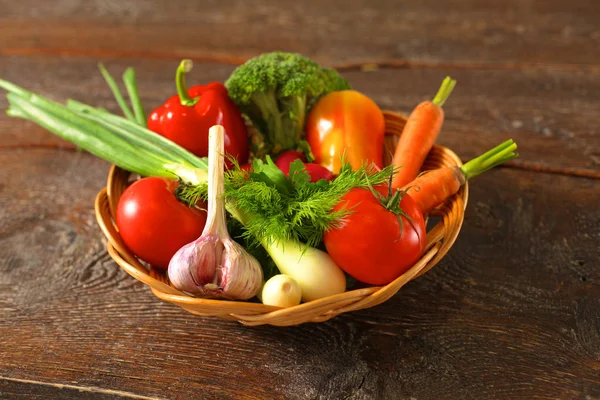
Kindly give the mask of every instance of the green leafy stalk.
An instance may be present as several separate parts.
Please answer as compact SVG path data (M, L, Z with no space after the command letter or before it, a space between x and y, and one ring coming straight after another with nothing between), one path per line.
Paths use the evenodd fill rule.
M207 157L200 158L168 139L124 118L109 113L104 110L99 109L71 99L67 100L67 107L80 115L97 122L119 134L141 147L153 152L160 152L171 157L171 159L184 161L191 166L204 169L208 169Z
M164 168L164 164L154 157L140 160L140 154L134 146L100 126L90 126L86 120L74 114L70 115L41 106L15 93L9 93L7 97L10 105L9 115L28 119L97 156L130 171L143 175L171 177L174 175Z
M130 120L135 122L136 119L130 108L127 104L115 80L110 74L103 64L99 64L98 66L105 80L109 86L112 92L124 115Z
M467 180L472 178L488 170L508 161L518 157L518 153L514 153L518 145L511 139L506 141L478 157L468 162L461 167L461 170Z
M0 87L10 92L7 96L10 104L9 115L28 119L97 156L122 168L144 176L179 177L188 181L196 183L205 180L205 160L196 158L194 163L188 161L181 156L184 150L172 153L161 151L160 142L166 138L155 138L156 134L120 117L112 116L111 122L115 118L131 127L135 127L140 136L156 140L155 146L151 146L147 144L143 147L139 146L141 138L137 141L108 124L101 124L73 111L61 104L37 95L7 81L0 80ZM110 114L102 110L96 110L97 114L105 117ZM82 108L94 109L80 103L72 102Z
M432 102L440 107L442 107L452 92L456 84L456 80L449 78L451 77L446 77L443 81L439 90Z
M124 72L123 77L123 81L125 84L133 109L135 115L135 119L140 126L146 127L146 118L144 110L142 105L137 86L134 69L130 67Z

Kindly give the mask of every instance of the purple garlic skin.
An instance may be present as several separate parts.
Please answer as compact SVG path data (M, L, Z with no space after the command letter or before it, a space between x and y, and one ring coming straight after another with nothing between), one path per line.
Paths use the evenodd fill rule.
M182 247L171 259L168 269L168 276L174 286L178 289L193 295L204 297L223 298L235 300L247 300L257 295L262 286L263 280L263 272L259 262L230 237L226 225L225 206L223 198L224 188L224 130L222 126L217 125L209 128L208 193L208 204L207 221L202 234L200 238Z
M204 236L184 246L172 257L168 269L168 275L173 286L183 291L200 297L221 298L235 300L247 300L258 294L263 282L263 271L258 261L233 240L229 238L221 239L215 236Z

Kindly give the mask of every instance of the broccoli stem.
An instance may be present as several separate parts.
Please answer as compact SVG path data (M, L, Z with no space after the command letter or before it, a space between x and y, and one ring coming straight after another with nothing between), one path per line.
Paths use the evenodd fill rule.
M259 131L265 141L265 143L267 154L270 153L279 136L279 132L283 131L280 109L274 90L266 92L257 92L252 96L252 100L259 112L252 115L249 115L254 125Z
M280 100L280 109L286 111L281 113L281 129L276 132L274 139L278 150L297 149L304 135L304 129L307 99L306 95L299 95L297 96L291 96Z

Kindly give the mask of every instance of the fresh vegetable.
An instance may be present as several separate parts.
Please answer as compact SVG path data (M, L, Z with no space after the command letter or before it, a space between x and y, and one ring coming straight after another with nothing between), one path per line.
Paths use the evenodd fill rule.
M299 170L292 174L293 179L288 179L268 157L267 164L255 159L252 173L236 169L228 172L225 187L226 206L231 215L244 225L246 237L263 246L280 271L299 270L302 275L314 269L320 273L309 277L296 277L290 274L310 297L339 290L343 274L327 254L312 247L321 243L323 231L348 211L330 212L333 207L346 192L355 187L365 187L370 183L382 183L392 170L388 169L368 176L364 169L353 171L349 164L345 165L337 178L330 182L323 180L310 184L310 178L300 162ZM0 81L0 87L9 90L9 115L24 118L37 123L54 133L123 168L145 176L168 176L180 178L181 182L176 193L189 204L195 204L199 197L206 197L206 160L194 156L179 146L159 135L123 118L83 104L71 101L68 108L4 81Z
M306 161L306 158L303 153L293 150L287 150L280 154L275 161L275 165L288 177L291 163L298 159L302 161ZM304 162L304 168L310 177L310 182L317 182L321 179L324 179L328 181L333 179L334 175L326 168L318 164Z
M201 203L194 207L190 207L177 200L174 193L179 183L171 179L154 177L148 177L136 181L124 191L117 205L115 218L119 233L125 244L131 251L141 259L157 268L166 270L173 255L184 245L195 239L201 234L206 222L206 212L202 210L205 205Z
M404 192L398 191L392 194L391 187L379 186L375 189L371 188L367 189L355 188L345 195L334 210L350 209L351 213L341 220L339 224L325 233L324 240L327 251L337 265L354 278L367 284L382 285L390 283L410 268L421 256L425 250L426 234L423 215L414 200Z
M270 242L264 243L265 248L277 266L281 273L287 275L295 281L300 286L302 300L306 302L330 296L344 292L346 288L346 278L343 272L329 254L316 248L307 247L297 242L291 241L281 241L279 242Z
M263 272L258 261L237 243L231 239L227 230L223 197L224 187L224 128L218 125L210 128L209 133L210 150L209 155L208 206L207 222L200 237L180 248L171 259L168 269L168 276L175 287L183 291L205 297L217 297L238 300L244 300L254 297L259 291L263 283Z
M117 102L127 119L140 125L146 127L146 119L139 95L135 78L135 72L133 68L128 68L123 75L123 79L134 110L133 113L126 102L118 87L117 83L103 65L99 64L100 71L111 90Z
M304 167L306 171L310 177L310 182L317 182L322 179L329 181L334 179L334 175L326 168L318 164L312 163L304 163Z
M194 86L187 90L185 82L185 74L191 70L193 63L189 60L183 60L177 69L176 78L176 85L178 94L171 97L161 106L154 110L148 117L148 128L171 140L200 157L205 157L208 153L208 131L211 126L218 124L224 126L226 134L225 143L225 152L236 158L239 163L245 163L248 159L249 152L248 133L243 119L237 107L228 96L227 90L222 83L214 82L204 86Z
M381 170L382 162L383 143L385 132L385 123L383 114L379 107L368 97L356 91L348 90L329 93L318 101L309 113L306 124L306 136L314 157L314 162L320 164L337 175L344 161L349 162L355 170L367 163L372 163Z
M444 202L447 198L456 193L466 181L488 170L519 156L515 151L518 145L511 139L506 141L478 157L468 162L461 167L443 167L435 170L427 171L405 186L404 191L407 191L414 200L421 211L425 214L429 213L432 209Z
M301 291L300 287L296 281L287 275L279 274L269 279L264 285L262 290L261 297L263 304L280 307L290 307L300 304L301 298Z
M72 100L68 102L68 107L28 91L7 81L0 80L0 87L8 91L7 98L10 106L7 111L8 115L29 120L101 158L124 169L142 176L150 176L171 178L178 178L185 182L196 185L206 181L207 159L199 158L167 139L126 119Z
M311 247L315 247L322 243L323 231L333 226L339 218L344 216L347 210L331 211L346 193L356 187L366 188L371 184L377 185L386 182L389 178L392 168L388 167L381 171L368 174L365 166L355 172L347 162L342 168L339 175L332 181L321 180L315 183L311 183L311 177L300 159L290 163L289 179L268 156L266 162L255 159L251 173L238 170L229 171L229 177L226 182L225 195L228 205L228 210L235 215L234 209L242 211L251 217L243 220L247 237L279 241L291 240L306 243Z
M291 163L297 159L299 159L303 162L307 162L305 155L301 152L294 150L286 150L277 157L275 161L275 165L287 176L288 176Z
M381 187L399 165L381 168L381 156L367 148L378 135L358 147L353 145L373 133L376 122L361 136L356 128L374 115L361 119L362 113L371 110L362 99L336 90L348 89L347 83L335 71L324 69L296 54L272 53L264 58L259 57L237 69L228 81L231 96L245 105L240 107L259 131L261 140L254 142L257 157L250 168L243 158L231 159L232 167L223 175L224 154L228 140L222 138L217 152L211 151L211 179L207 179L208 162L165 137L146 129L133 70L128 70L123 77L134 111L129 108L108 72L103 71L127 119L72 100L65 106L29 92L1 79L0 86L9 91L9 115L30 120L102 158L125 169L149 178L140 179L131 189L144 182L154 182L159 193L187 211L169 220L164 230L154 230L156 236L143 242L140 238L153 228L133 231L132 236L154 250L153 241L163 237L171 226L179 226L188 213L201 213L195 206L203 199L209 199L210 218L203 231L181 248L171 260L170 276L174 284L182 290L202 296L246 299L259 293L264 275L270 277L281 271L298 284L304 302L343 292L346 288L345 270L355 279L372 284L384 284L396 278L420 257L425 247L425 231L421 209L426 212L459 188L465 180L516 156L511 140L459 168L426 173L401 190L393 192L391 185ZM326 93L344 95L354 103L344 108L354 125L330 121L347 129L349 141L331 148L340 161L335 180L318 179L316 168L322 173L331 173L301 158L287 161L287 175L267 156L286 150L302 151L312 162L309 144L302 141L305 116L316 102L313 111L327 98ZM184 88L186 65L180 65L177 105L193 111L203 100ZM138 205L122 205L124 214L153 204L153 194L137 195ZM156 212L141 222L117 222L121 232L142 226L153 218L163 217ZM226 227L225 208L232 217L227 222L247 250L233 242ZM441 91L433 102L440 108L451 89L452 84ZM257 253L267 269L263 273L257 261L245 251ZM317 127L327 125L327 120L311 121ZM323 243L329 254L318 249ZM355 166L350 161L351 156L358 160ZM410 146L420 146L417 140ZM136 216L143 220L144 212Z
M432 101L425 101L419 104L413 111L409 117L404 128L394 153L392 164L398 168L394 176L392 184L393 189L400 188L416 178L424 161L436 140L444 121L444 112L442 107L450 95L456 83L452 78L446 76L438 92Z
M275 154L288 149L309 151L303 142L305 118L309 109L320 97L332 91L350 89L349 83L334 70L325 68L297 53L272 52L259 55L236 68L225 83L231 98L237 105L242 113L248 117L257 131L252 139L254 155L261 159L268 154Z

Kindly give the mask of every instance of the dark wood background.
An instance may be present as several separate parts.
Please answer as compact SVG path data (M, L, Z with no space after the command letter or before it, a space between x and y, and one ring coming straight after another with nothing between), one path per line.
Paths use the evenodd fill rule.
M95 65L101 61L118 76L128 65L136 68L142 98L148 111L174 92L173 71L180 57L193 58L196 66L190 80L195 83L225 79L237 64L261 52L279 49L300 52L326 65L339 67L353 86L374 99L383 108L408 113L416 103L432 95L445 75L456 77L459 84L445 108L447 120L439 141L467 159L511 137L519 143L521 158L473 180L463 231L447 257L429 273L404 287L395 297L378 307L337 317L329 322L288 328L245 327L237 323L197 317L155 298L147 288L123 272L104 252L104 239L94 220L93 199L104 185L109 165L25 121L0 116L0 397L8 399L247 399L600 399L600 6L596 0L564 0L242 1L0 0L0 77L61 101L69 97L118 111Z

